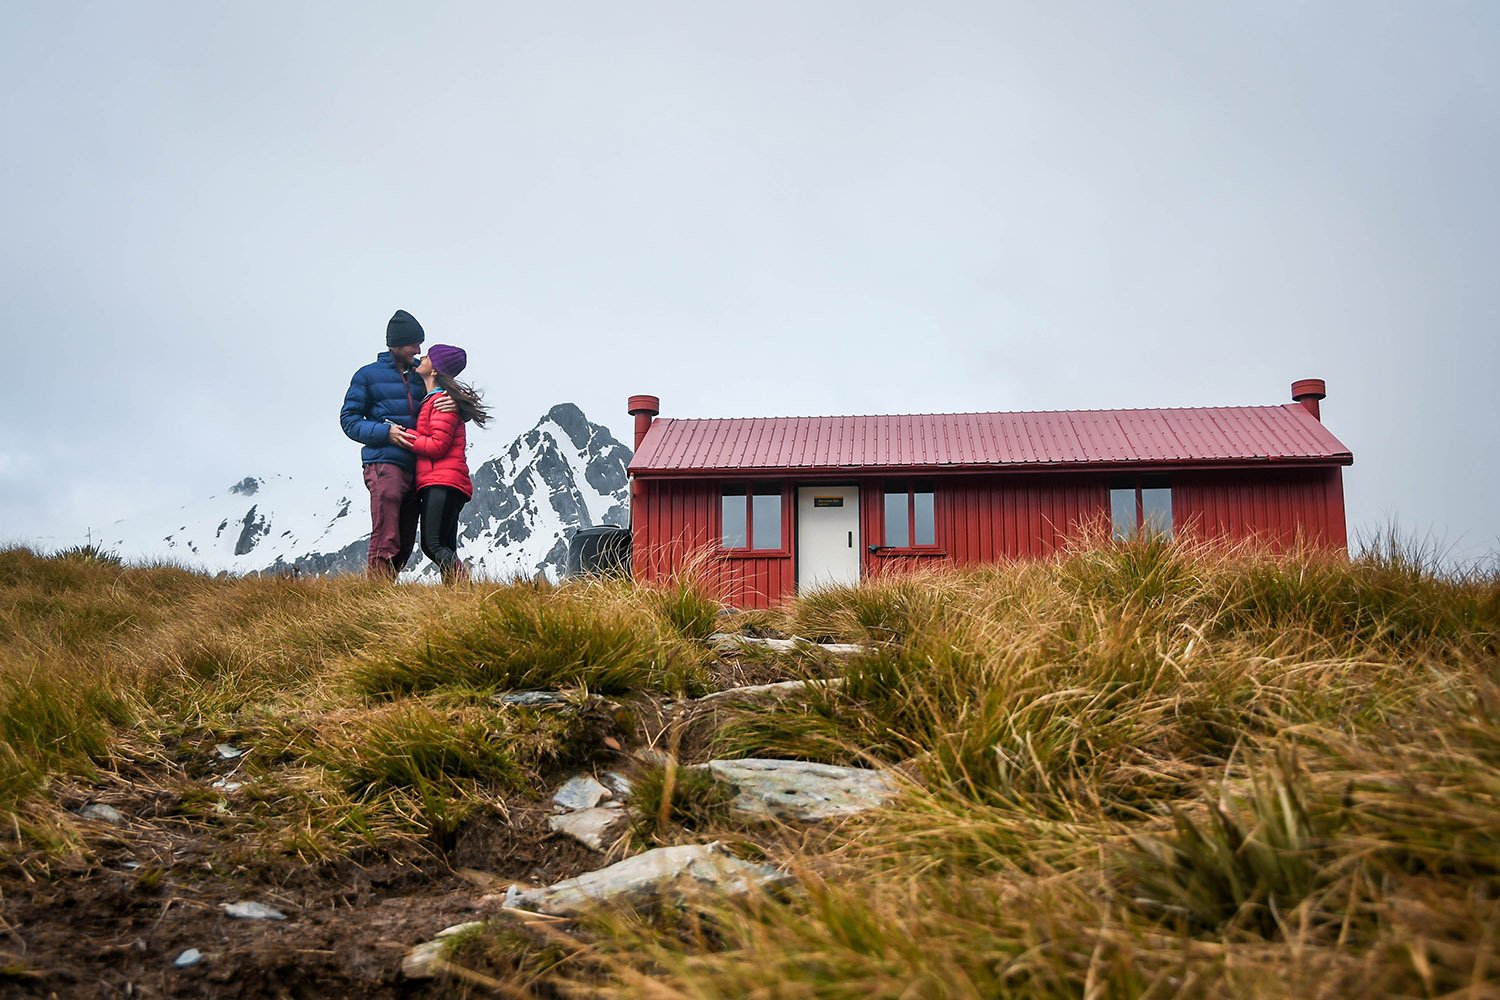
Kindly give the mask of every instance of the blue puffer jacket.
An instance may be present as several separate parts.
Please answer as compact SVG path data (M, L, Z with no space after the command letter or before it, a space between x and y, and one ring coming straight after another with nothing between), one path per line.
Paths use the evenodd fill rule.
M364 464L379 463L396 464L408 469L415 469L415 455L411 450L389 443L387 419L413 430L426 392L422 379L413 372L401 374L388 351L379 353L375 362L365 365L355 372L341 410L340 419L343 431L350 438L363 444L361 459Z

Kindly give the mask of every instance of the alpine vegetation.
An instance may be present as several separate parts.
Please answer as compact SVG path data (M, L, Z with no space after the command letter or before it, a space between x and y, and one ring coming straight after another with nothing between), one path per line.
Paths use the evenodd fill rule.
M1357 556L1208 549L1151 538L1073 551L1050 561L909 574L813 593L768 613L722 608L692 574L655 589L617 580L390 588L353 578L215 578L168 566L125 566L97 551L0 551L0 916L11 929L0 976L21 992L70 994L138 980L189 993L231 978L243 995L470 995L638 997L1490 996L1500 989L1500 579L1492 570L1442 571L1419 551L1388 539ZM809 799L817 786L747 784L793 764L805 771L874 776L890 794L848 811L767 807L766 796ZM284 920L204 920L247 902L275 910Z

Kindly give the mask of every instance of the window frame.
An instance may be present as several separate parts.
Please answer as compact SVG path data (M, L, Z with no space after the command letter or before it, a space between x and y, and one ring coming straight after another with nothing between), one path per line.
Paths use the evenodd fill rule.
M1127 543L1141 540L1145 535L1146 526L1144 490L1166 490L1168 503L1167 509L1168 517L1164 531L1159 533L1164 541L1175 541L1176 533L1175 491L1169 478L1164 476L1140 476L1129 478L1111 480L1108 486L1107 508L1109 512L1111 541L1115 543ZM1114 515L1114 493L1125 491L1134 491L1135 522L1130 534L1122 536L1118 533Z
M935 482L916 478L906 479L891 479L882 481L879 508L879 532L880 544L873 546L876 554L944 555L946 550L939 542L941 521L939 495ZM907 497L907 545L886 545L886 498L902 493ZM932 500L933 543L916 545L916 496L920 493L931 494Z
M786 483L778 481L744 481L740 482L720 482L717 491L718 502L714 509L714 525L716 554L728 558L764 558L791 557L791 545ZM754 496L777 496L779 505L780 545L776 548L754 548ZM745 524L743 528L746 545L742 547L725 547L724 542L723 499L732 495L744 497Z

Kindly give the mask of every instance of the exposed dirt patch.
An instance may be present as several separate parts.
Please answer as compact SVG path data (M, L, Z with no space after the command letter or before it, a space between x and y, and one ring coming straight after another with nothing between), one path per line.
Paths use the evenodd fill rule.
M520 801L507 804L505 816L491 816L469 824L460 832L457 843L448 860L453 867L486 873L494 878L501 889L513 883L536 885L548 884L603 866L606 862L602 855L568 837L555 834L548 828L547 821L552 814L550 801L541 803Z
M54 864L52 879L35 881L14 870L0 875L0 994L24 996L263 997L417 996L447 994L452 988L403 981L399 969L405 951L450 925L480 918L499 904L492 896L512 883L545 884L603 866L604 857L547 829L548 805L521 799L503 802L459 828L448 854L418 840L402 840L332 863L302 864L293 859L251 852L228 830L182 819L173 793L163 786L126 785L117 780L86 795L78 788L59 791L69 806L107 799L130 818L124 825L87 824L84 851ZM222 905L243 900L259 901L286 914L285 921L245 920L227 917ZM190 947L204 954L200 964L180 970L173 961Z
M349 862L288 872L284 882L178 869L152 884L130 872L104 868L35 886L3 882L4 948L11 962L33 974L12 984L22 996L396 996L410 993L399 980L399 963L406 949L452 923L475 918L478 893L438 858L412 858L404 862L385 860L365 867ZM285 921L238 920L225 915L221 905L249 898L284 912ZM188 948L196 948L206 957L193 968L175 969L172 961Z

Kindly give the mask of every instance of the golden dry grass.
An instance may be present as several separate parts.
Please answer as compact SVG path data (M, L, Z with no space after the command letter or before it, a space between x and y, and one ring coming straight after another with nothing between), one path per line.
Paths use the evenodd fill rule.
M395 588L350 580L213 580L167 567L127 569L85 555L46 559L20 549L0 553L0 785L12 863L77 845L49 794L54 783L108 771L181 738L255 740L258 807L268 832L261 848L320 858L388 831L405 837L452 833L477 797L522 788L587 751L565 726L494 706L489 695L516 684L613 691L624 697L681 699L708 684L706 634L721 623L873 645L872 652L830 669L843 680L801 701L717 712L716 751L894 766L910 780L901 801L778 856L799 874L799 891L737 903L706 899L684 910L595 915L565 947L513 962L527 985L575 995L678 997L1498 996L1500 983L1500 582L1492 572L1447 573L1389 539L1365 557L1206 550L1151 541L1071 552L1054 561L915 575L814 594L771 614L725 616L690 582L650 591L625 583ZM508 932L498 928L461 949L478 984L507 968ZM712 808L692 817L697 838L717 832ZM653 835L681 830L675 799L670 804Z

